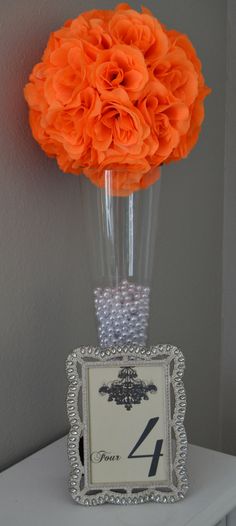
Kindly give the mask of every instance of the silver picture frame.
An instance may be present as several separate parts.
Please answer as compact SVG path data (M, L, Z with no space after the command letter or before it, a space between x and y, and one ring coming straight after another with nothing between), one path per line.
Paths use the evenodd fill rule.
M69 490L73 499L79 504L87 506L107 503L114 504L136 504L149 502L174 503L183 499L189 487L186 468L187 440L184 424L186 405L185 389L182 378L185 366L184 356L178 347L169 344L146 347L134 345L104 348L83 346L70 353L66 362L66 370L69 383L67 399L67 410L70 426L68 437L68 456L71 468L69 484ZM136 421L142 421L147 412L148 400L155 400L157 389L153 382L146 383L140 379L131 379L130 374L137 376L137 371L148 371L149 377L158 373L164 377L157 396L162 396L163 418L162 440L157 441L155 450L162 458L159 465L163 466L163 476L159 481L154 468L158 461L158 457L154 459L154 455L136 454L136 450L140 452L143 438L139 440L128 457L122 460L125 470L127 466L127 458L135 460L131 465L143 469L143 457L152 457L151 465L154 470L150 476L151 466L148 476L139 477L138 471L136 480L119 479L114 467L117 463L113 462L112 472L106 465L101 471L101 463L98 470L97 464L106 453L103 449L93 452L90 445L97 440L97 435L101 430L101 420L108 421L111 426L113 415L111 407L119 408L114 411L114 426L118 415L125 420L127 440L130 440L126 422L131 422L132 407L135 407ZM132 400L122 399L120 385L126 381L121 375L129 375L129 386L135 383ZM102 385L99 390L95 388L100 377L107 377L116 370L119 372L118 380ZM146 437L158 420L159 417L149 419L146 429ZM104 407L109 407L109 418L101 414L101 398L102 394ZM109 447L110 460L121 459ZM111 473L116 474L113 481ZM162 445L164 453L160 453ZM123 448L125 441L122 437Z

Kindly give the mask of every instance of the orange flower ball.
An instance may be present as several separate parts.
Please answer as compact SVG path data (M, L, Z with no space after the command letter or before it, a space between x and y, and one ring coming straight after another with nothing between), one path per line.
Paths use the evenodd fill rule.
M174 30L168 31L145 7L140 14L127 4L120 4L113 10L94 10L84 13L73 20L67 21L62 28L52 33L40 62L34 67L24 91L29 107L30 123L33 135L47 155L56 158L59 166L64 172L76 174L85 173L96 186L104 187L104 170L116 169L116 194L125 195L148 186L160 176L160 165L186 157L197 141L204 116L204 100L210 90L205 84L201 69L201 64L188 37Z

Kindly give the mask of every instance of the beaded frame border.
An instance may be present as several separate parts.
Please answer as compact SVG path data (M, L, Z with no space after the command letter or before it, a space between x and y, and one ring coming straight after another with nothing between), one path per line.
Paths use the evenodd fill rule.
M69 384L67 398L67 411L70 424L70 431L68 437L68 456L71 468L69 484L69 490L73 499L79 504L87 506L107 503L118 504L137 504L147 502L174 503L183 499L189 487L186 469L187 441L185 429L183 424L186 410L186 396L182 378L185 366L185 360L181 351L175 346L167 344L146 347L133 344L134 345L116 346L105 348L83 346L73 351L68 357L66 363L66 368ZM123 359L133 364L142 361L153 361L160 360L167 363L169 372L166 378L170 386L169 391L171 395L169 400L170 410L169 430L167 447L172 451L170 468L171 474L171 484L167 487L161 488L155 483L144 489L140 487L140 492L137 491L137 485L132 493L132 483L123 484L114 491L106 486L92 491L90 487L85 486L84 476L85 470L80 457L79 448L80 440L86 433L86 418L83 419L83 410L79 403L80 395L83 399L86 390L82 377L83 364L89 362L110 364L117 359L122 363ZM84 443L85 453L86 458L86 443ZM80 365L81 372L77 371Z

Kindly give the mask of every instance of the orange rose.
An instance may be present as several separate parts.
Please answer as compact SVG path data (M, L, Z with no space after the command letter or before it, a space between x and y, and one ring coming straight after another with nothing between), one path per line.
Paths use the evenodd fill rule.
M112 46L113 42L112 38L107 29L107 23L110 18L112 12L110 11L92 10L81 15L72 22L70 29L71 34L78 38L83 42L83 46L85 51L92 62L96 59L98 49L108 49Z
M111 91L122 86L133 100L137 99L149 78L148 71L142 54L139 50L133 49L125 45L116 45L109 50L99 53L96 61L92 69L92 81L100 93L104 91Z
M125 90L118 87L111 92L104 92L102 96L102 104L101 113L95 121L93 120L90 127L89 122L88 125L92 140L93 147L98 153L98 157L99 167L105 168L111 164L121 165L129 163L132 164L136 161L140 161L145 158L149 151L148 143L146 141L150 134L150 129L139 110L132 104ZM145 166L148 167L148 163L145 161Z
M58 142L51 138L47 133L41 122L41 113L35 110L31 109L29 115L29 119L33 136L36 141L40 143L41 147L44 151L49 157L57 157L63 149L63 146Z
M162 29L161 24L152 16L144 12L141 14L133 10L126 4L117 7L117 8L109 23L109 29L115 42L137 47L142 52L147 63L151 62L155 58L163 55L168 51L169 43L167 36Z
M207 87L201 91L199 95L190 109L190 125L187 133L182 136L178 145L167 160L167 162L176 161L186 157L195 145L198 139L201 128L202 123L204 119L204 103L203 103L205 96L207 96L210 91Z
M77 46L72 41L63 45L59 48L53 49L48 58L41 63L35 66L30 77L31 83L26 85L25 90L25 96L27 101L31 107L39 106L44 109L48 106L56 108L61 107L73 102L73 99L88 83L86 75L86 61L82 46L79 42ZM36 98L38 98L38 102L36 104ZM39 101L41 98L41 104Z
M160 80L174 96L184 102L189 106L193 103L198 94L198 77L193 65L187 57L183 50L177 47L167 53L165 57L154 62L151 69L154 79Z
M181 135L187 132L189 125L189 110L186 104L175 99L163 84L157 81L153 81L148 84L139 100L138 105L140 111L145 118L150 127L153 140L157 145L156 152L150 157L147 158L152 166L163 164L162 163L167 159L179 142Z
M62 143L64 150L68 155L72 161L79 160L81 163L81 158L90 155L91 144L91 140L87 123L93 121L101 112L101 102L96 91L92 87L87 87L79 93L73 108L66 111L54 111L48 112L45 125L48 134L57 141Z
M187 58L193 65L198 75L200 74L202 68L200 59L199 59L193 46L187 35L180 33L175 30L170 30L166 32L170 41L171 47L175 49L176 47L181 48L184 52Z

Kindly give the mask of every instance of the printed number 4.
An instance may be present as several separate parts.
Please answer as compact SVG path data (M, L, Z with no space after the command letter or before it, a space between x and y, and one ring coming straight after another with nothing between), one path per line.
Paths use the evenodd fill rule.
M157 440L153 454L141 455L134 455L135 452L144 441L149 434L157 423L159 419L159 417L154 417L156 418L151 418L148 422L144 430L139 439L130 453L129 452L128 458L144 458L148 457L152 458L152 460L149 471L148 476L148 477L155 476L156 474L157 469L160 456L164 456L161 452L163 441L164 440Z

